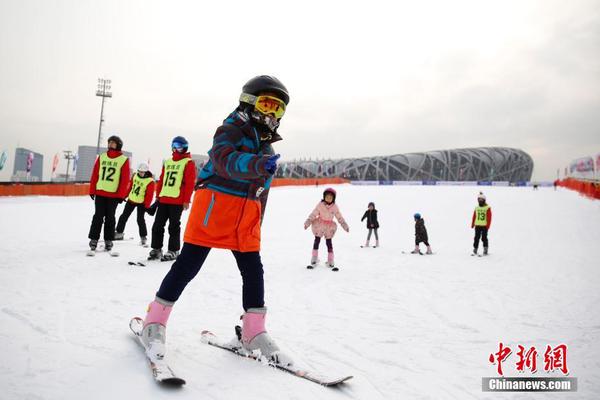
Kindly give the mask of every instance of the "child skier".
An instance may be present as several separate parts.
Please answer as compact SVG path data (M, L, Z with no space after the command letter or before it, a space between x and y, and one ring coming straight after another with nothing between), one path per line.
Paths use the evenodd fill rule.
M122 152L123 141L117 136L113 135L108 138L108 148L107 152L100 154L96 160L94 165L90 182L89 192L90 196L95 203L95 212L91 224L88 237L90 239L89 246L91 251L88 255L93 255L98 243L103 223L104 229L105 250L111 251L115 232L115 214L117 206L127 197L130 175L129 160Z
M475 234L473 246L473 256L478 254L479 240L481 239L483 243L483 255L488 255L488 232L491 225L492 215L491 207L486 202L486 198L484 194L480 192L477 199L478 201L478 205L475 209L472 216L471 228L475 228Z
M180 245L181 217L183 210L188 210L196 178L196 168L188 149L188 142L183 136L177 136L171 141L172 158L164 162L156 190L158 203L155 219L152 228L151 249L148 260L160 259L165 262L173 260L179 255ZM169 234L168 251L163 255L162 250L166 222L169 222Z
M369 247L371 234L374 232L376 243L374 247L379 247L378 231L379 225L377 217L377 211L373 202L368 203L368 208L363 215L361 219L361 223L366 217L367 220L366 225L367 223L368 234L367 239L365 245L360 247Z
M137 173L133 177L131 181L128 199L125 205L123 212L119 218L114 237L114 240L123 240L125 227L128 219L134 210L137 208L137 222L142 246L147 246L147 229L145 221L145 216L146 210L150 207L154 197L155 185L153 174L150 172L147 164L141 163L138 167Z
M275 155L271 144L282 139L277 130L289 99L287 88L277 79L270 76L257 76L246 83L243 87L239 105L216 131L212 147L208 153L210 158L200 173L199 179L184 237L184 243L181 253L163 280L154 301L150 303L143 325L142 339L146 347L148 356L161 358L164 354L166 325L173 306L179 298L187 284L197 275L212 247L232 250L242 277L242 300L243 310L240 346L249 351L260 350L261 354L272 361L291 365L290 360L282 354L265 329L266 308L264 301L263 267L260 255L261 222L264 214L270 185L277 166L279 155Z
M426 228L424 224L424 220L419 213L414 213L415 227L415 249L410 253L415 254L421 254L419 246L422 241L427 247L426 254L432 254L432 250L428 241L428 236Z
M337 229L337 224L334 222L333 217L337 219L344 230L349 233L349 228L345 220L341 214L338 207L335 203L336 197L336 191L332 188L327 188L323 193L323 199L317 205L308 217L304 224L304 230L312 225L312 231L315 237L313 247L310 267L315 267L317 263L319 246L322 237L325 237L328 253L327 266L335 269L334 260L334 254L333 250L332 239Z

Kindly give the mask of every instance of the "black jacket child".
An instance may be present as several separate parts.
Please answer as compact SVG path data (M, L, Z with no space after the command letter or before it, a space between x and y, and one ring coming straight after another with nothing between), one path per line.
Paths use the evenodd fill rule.
M416 241L417 243L424 242L428 242L428 236L426 228L424 224L424 218L420 218L415 221L415 233Z
M373 210L366 210L361 220L362 222L366 217L367 221L367 229L377 229L379 228L379 224L377 218L377 210L373 209Z

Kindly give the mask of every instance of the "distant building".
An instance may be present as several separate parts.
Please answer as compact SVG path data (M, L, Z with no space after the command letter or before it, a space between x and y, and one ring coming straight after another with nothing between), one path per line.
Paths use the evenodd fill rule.
M13 173L11 180L16 182L27 181L43 181L43 155L24 148L16 148L15 153L15 157ZM31 168L29 173L27 172L30 155L33 155L31 163Z
M276 177L283 178L306 178L339 177L351 180L422 181L506 181L513 182L530 180L534 164L532 158L522 150L502 147L486 147L435 151L385 156L330 160L282 162L278 164Z
M77 154L78 154L76 173L76 181L90 181L91 176L93 167L96 159L96 154L97 146L91 146L79 145ZM131 160L132 158L132 153L124 151L123 154ZM100 147L100 153L106 152L108 148L104 147ZM133 165L130 165L130 169L134 167Z
M52 180L54 182L72 182L76 181L76 177L73 173L69 173L69 175L68 175L65 173L57 173Z
M577 159L572 161L569 166L566 176L575 178L579 179L588 180L600 179L600 153L595 156L595 161L593 156L589 156Z

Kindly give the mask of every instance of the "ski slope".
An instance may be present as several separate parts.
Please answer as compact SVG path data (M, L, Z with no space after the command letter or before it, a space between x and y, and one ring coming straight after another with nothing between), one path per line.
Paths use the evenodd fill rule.
M353 374L355 378L338 388L324 388L201 343L200 332L207 328L222 337L230 337L241 313L241 280L231 253L214 249L196 279L191 282L172 312L168 329L168 359L173 369L189 382L181 390L169 390L156 385L128 327L130 317L143 316L170 264L157 262L145 267L129 267L126 261L144 258L148 250L138 246L135 216L129 219L125 236L136 236L136 241L117 242L118 259L101 252L94 258L85 257L93 205L89 197L69 198L44 197L0 198L0 290L4 298L0 307L0 398L5 399L426 399L596 399L600 397L600 272L598 244L600 240L600 204L563 190L491 187L484 189L494 213L488 258L470 257L472 238L470 219L479 187L364 187L339 185L337 202L350 227L350 234L339 229L334 241L338 273L323 267L307 271L313 237L302 228L304 220L321 197L322 187L285 187L272 189L264 222L262 259L265 267L268 330L277 342L303 365L335 375ZM488 361L489 354L498 351L499 341L513 348L513 354L504 365L505 376L518 376L514 363L518 344L543 351L546 345L568 344L569 376L578 378L578 393L483 393L480 378L496 376L496 367ZM371 200L379 211L381 248L360 249L368 233L360 218ZM423 214L435 256L401 254L413 248L414 212ZM542 354L535 376L544 377ZM327 256L322 242L321 260Z

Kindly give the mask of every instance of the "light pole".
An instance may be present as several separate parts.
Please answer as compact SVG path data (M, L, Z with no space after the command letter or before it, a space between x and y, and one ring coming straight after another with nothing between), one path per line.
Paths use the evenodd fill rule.
M72 151L63 151L64 155L64 158L67 159L68 163L67 164L66 175L65 182L68 182L69 178L69 173L70 161L75 159L76 157L73 153Z
M100 78L99 77L98 82L96 96L102 97L101 110L99 126L97 146L97 150L96 154L98 157L99 152L101 137L102 125L104 121L103 116L103 111L105 99L112 97L112 92L110 92L111 86L111 80Z

